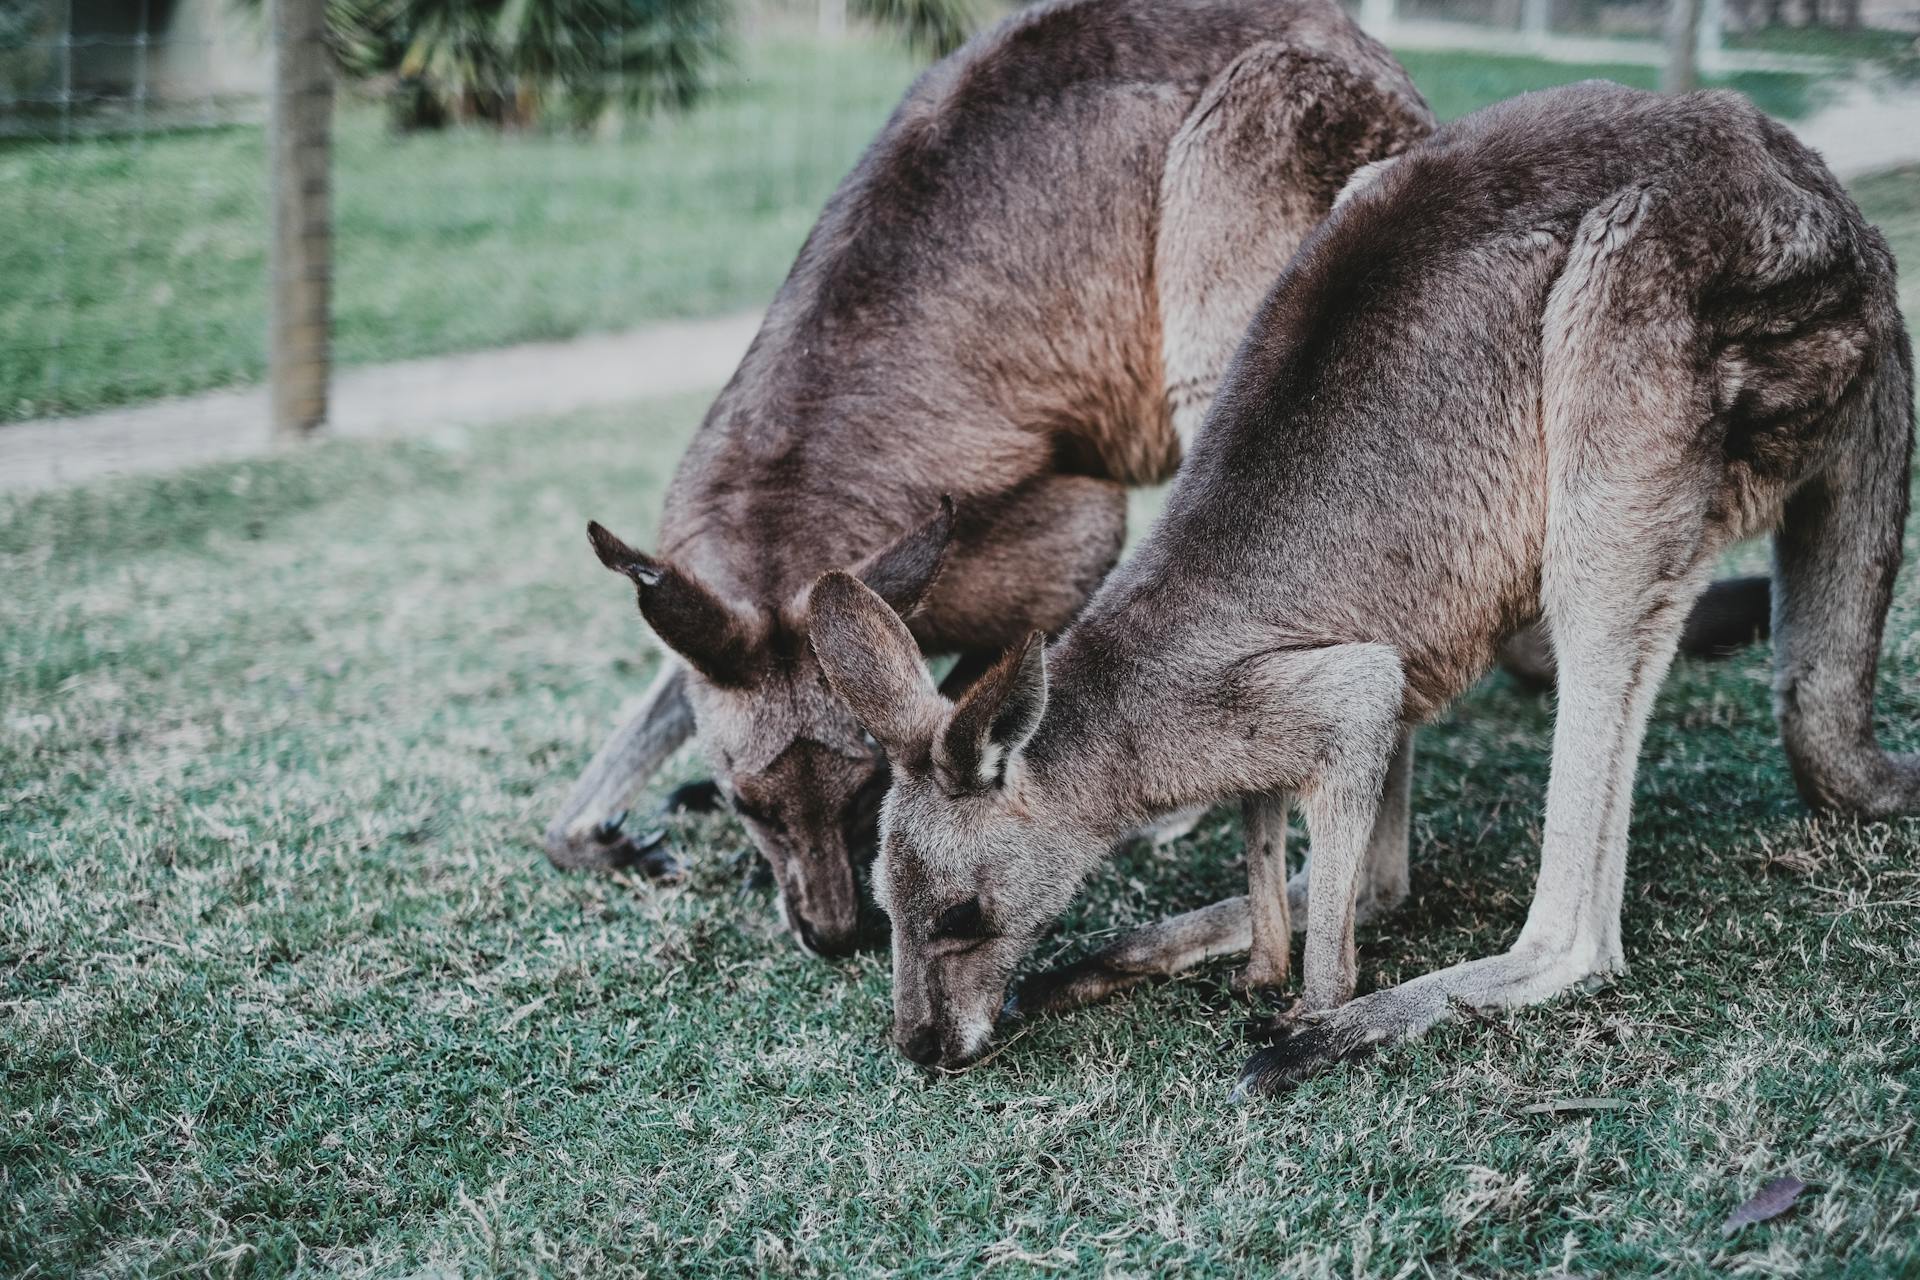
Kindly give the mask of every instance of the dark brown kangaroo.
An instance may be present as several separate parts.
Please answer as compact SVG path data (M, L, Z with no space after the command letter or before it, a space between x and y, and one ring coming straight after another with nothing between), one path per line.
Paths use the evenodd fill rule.
M1775 532L1775 705L1793 775L1808 801L1876 817L1920 812L1920 757L1881 751L1871 713L1882 630L1901 557L1914 429L1912 363L1889 249L1814 153L1736 94L1668 98L1592 83L1519 98L1460 121L1361 184L1303 247L1260 311L1155 528L1050 651L1029 639L952 704L933 690L897 617L853 577L828 573L812 592L812 640L823 668L894 761L875 887L893 922L895 1041L914 1060L957 1067L983 1051L1015 966L1124 831L1164 810L1236 797L1247 805L1249 894L1166 923L1024 993L1055 1007L1229 951L1251 949L1250 981L1285 982L1291 915L1284 851L1285 810L1297 802L1310 830L1301 1020L1247 1065L1242 1089L1282 1088L1322 1064L1425 1029L1455 1008L1530 1004L1624 968L1620 927L1635 764L1652 703L1715 559L1735 540ZM1516 625L1544 611L1561 665L1540 869L1529 917L1511 949L1357 998L1353 928L1362 898L1405 853L1405 769L1412 729L1477 680Z
M692 733L775 875L787 921L804 945L825 953L851 946L859 913L849 833L884 788L884 761L819 673L807 644L803 594L823 569L850 568L901 613L924 652L965 654L955 687L1020 635L1065 626L1115 562L1124 538L1125 489L1171 476L1263 291L1359 166L1396 154L1431 132L1432 116L1402 69L1329 0L1065 0L1020 12L923 75L824 212L740 368L711 409L670 485L655 555L644 555L595 526L601 560L635 580L646 621L675 655L639 713L601 749L547 833L549 855L561 866L608 865L632 856L617 820L648 775ZM948 493L958 509L931 519Z

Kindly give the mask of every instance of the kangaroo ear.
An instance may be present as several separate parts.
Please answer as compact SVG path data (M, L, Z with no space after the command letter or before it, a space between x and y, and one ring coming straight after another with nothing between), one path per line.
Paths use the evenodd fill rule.
M942 496L939 510L933 517L886 548L870 556L854 569L853 575L877 594L903 618L911 616L924 602L944 566L952 536L955 508L951 496Z
M949 784L960 790L1003 786L1009 761L1026 745L1041 722L1048 701L1044 635L1036 631L1021 645L1008 652L964 694L943 727L934 749L934 762Z
M876 592L848 573L832 571L818 579L808 596L808 624L814 653L834 690L847 702L858 720L884 749L895 765L907 769L925 761L944 706L913 638L895 609Z
M659 639L715 685L736 686L749 683L756 671L757 629L752 620L736 611L695 580L673 566L630 547L597 522L589 522L588 535L599 558L606 567L629 577L636 585L640 611Z

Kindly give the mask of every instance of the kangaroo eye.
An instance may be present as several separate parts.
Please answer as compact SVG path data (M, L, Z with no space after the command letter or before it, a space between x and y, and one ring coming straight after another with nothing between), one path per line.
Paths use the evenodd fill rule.
M986 932L980 900L976 897L950 907L939 914L934 923L933 934L935 938L964 940L984 937Z

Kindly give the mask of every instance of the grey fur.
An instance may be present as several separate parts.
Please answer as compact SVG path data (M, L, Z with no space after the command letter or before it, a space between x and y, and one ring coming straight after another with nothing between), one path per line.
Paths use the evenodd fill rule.
M957 1067L981 1053L1013 969L1123 832L1170 808L1240 796L1295 796L1312 839L1299 1030L1249 1063L1244 1089L1280 1088L1326 1062L1426 1028L1454 1006L1527 1004L1623 968L1619 928L1633 772L1649 709L1713 562L1731 542L1779 528L1775 620L1780 724L1800 790L1813 802L1878 816L1920 810L1920 758L1887 756L1873 741L1870 710L1881 630L1899 559L1913 437L1911 359L1888 249L1817 157L1736 94L1664 98L1595 82L1520 98L1464 119L1360 185L1303 247L1256 317L1154 531L1046 655L1047 710L1032 738L1003 763L999 785L953 789L919 761L961 720L992 719L991 687L951 705L906 686L860 694L901 699L924 734L896 755L875 887L893 918L896 1040L917 1058ZM1478 678L1513 631L1544 614L1561 678L1540 877L1526 926L1512 949L1354 1000L1353 922L1396 741ZM826 579L814 594L813 645L842 690L864 678L877 601L849 580ZM1235 911L1223 903L1165 947L1128 953L1136 970L1234 939ZM978 901L979 938L930 936L956 902Z

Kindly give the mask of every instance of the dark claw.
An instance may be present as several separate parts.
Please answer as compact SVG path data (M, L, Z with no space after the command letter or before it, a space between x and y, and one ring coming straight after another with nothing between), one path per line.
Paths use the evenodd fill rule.
M667 846L667 832L658 829L637 839L622 839L614 849L609 866L617 869L636 871L645 879L658 883L676 882L685 874L685 868Z
M604 821L595 828L592 834L593 841L601 845L612 845L621 839L621 830L629 815L629 810L623 809Z
M1231 1102L1240 1103L1255 1095L1276 1095L1289 1091L1313 1075L1339 1062L1365 1057L1375 1047L1373 1043L1330 1025L1307 1027L1249 1057L1231 1094Z
M679 882L685 874L685 866L667 850L661 849L644 853L636 868L644 878L656 883L670 884Z
M1268 1045L1277 1043L1298 1029L1302 1008L1299 1000L1286 1001L1281 992L1269 992L1267 996L1271 1012L1265 1016L1250 1017L1242 1025L1242 1031L1249 1040Z
M749 847L740 851L732 860L733 867L741 873L741 880L738 892L740 896L767 891L773 887L773 876L769 865L754 848Z
M1277 1043L1286 1037L1291 1028L1278 1016L1261 1017L1255 1016L1244 1020L1240 1025L1241 1032L1245 1039L1255 1043L1269 1045Z
M722 795L718 784L709 778L683 784L670 791L661 804L660 813L665 814L688 813L710 813L723 808Z

